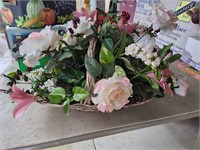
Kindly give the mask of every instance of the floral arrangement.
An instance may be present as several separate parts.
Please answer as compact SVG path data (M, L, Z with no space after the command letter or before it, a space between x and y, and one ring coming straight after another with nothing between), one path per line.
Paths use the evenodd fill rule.
M45 103L62 106L65 113L68 113L70 107L78 103L85 105L95 106L100 112L111 112L114 110L118 110L131 103L135 103L134 99L139 97L141 99L149 99L152 97L162 97L166 94L173 96L175 91L179 87L178 80L169 67L170 64L180 58L181 54L173 54L171 50L172 44L164 46L161 48L156 45L156 41L157 33L162 32L169 32L175 29L177 18L172 11L167 11L162 5L152 7L152 11L149 15L152 25L148 28L135 23L133 24L129 22L130 14L126 12L115 12L111 10L107 13L99 9L89 13L84 7L79 11L73 12L69 20L65 24L66 30L64 36L61 36L49 26L39 32L34 32L30 34L28 38L23 41L19 49L20 53L24 58L23 62L27 67L26 73L19 70L13 72L13 62L9 61L4 64L5 68L0 73L1 74L0 81L3 89L0 90L9 94L12 101L18 103L13 112L14 117L18 117L24 112L26 108L34 102ZM19 89L18 84L22 82L32 85L29 90ZM47 58L48 61L44 68L38 68L39 63L42 58Z

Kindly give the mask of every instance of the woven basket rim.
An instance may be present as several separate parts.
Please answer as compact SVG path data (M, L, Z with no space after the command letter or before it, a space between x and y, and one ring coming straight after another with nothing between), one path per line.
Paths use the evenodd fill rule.
M94 105L86 104L77 103L70 105L70 109L74 110L78 110L88 112L99 112L98 107L97 109L97 105L92 104ZM153 99L149 98L151 99L143 99L143 101L134 103L132 105L131 103L127 104L121 108L124 109L133 107L140 106L147 103L151 101ZM40 104L45 106L56 107L63 107L63 103L62 105L57 104L53 104L46 102L44 103L39 101L38 99L41 99L39 98L38 97L36 102Z

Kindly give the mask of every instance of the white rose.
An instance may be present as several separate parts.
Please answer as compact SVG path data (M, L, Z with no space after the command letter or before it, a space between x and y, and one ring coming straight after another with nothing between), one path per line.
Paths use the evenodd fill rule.
M50 29L50 26L46 26L45 29L44 29L39 32L32 32L23 42L22 40L22 44L19 48L20 54L23 55L27 55L31 53L36 50L39 50L41 53L43 50L47 50L50 46L52 48L50 49L55 49L55 48L57 45L58 41L62 39L62 37L57 34L58 33Z
M34 67L38 65L39 65L39 59L41 58L40 54L40 50L37 50L33 51L34 52L28 54L25 56L25 60L23 62L26 66L30 67Z

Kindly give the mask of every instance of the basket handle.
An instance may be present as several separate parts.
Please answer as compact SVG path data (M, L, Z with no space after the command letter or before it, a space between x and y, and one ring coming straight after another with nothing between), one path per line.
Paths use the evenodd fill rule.
M86 80L85 89L90 92L91 92L91 91L94 86L95 82L93 76L88 72L86 72ZM93 58L94 58L95 54L95 49L97 40L96 38L92 38L89 43L89 46L87 52L87 56ZM85 99L84 104L91 104L91 95L90 95Z

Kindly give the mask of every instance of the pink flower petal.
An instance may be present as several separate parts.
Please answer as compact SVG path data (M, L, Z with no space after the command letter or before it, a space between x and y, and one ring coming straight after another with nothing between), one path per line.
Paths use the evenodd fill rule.
M86 17L88 20L89 16L87 10L83 7L81 9L82 15Z
M14 118L18 118L26 109L28 106L32 104L35 100L35 96L31 94L29 94L25 92L20 89L15 85L13 85L12 89L12 93L10 95L11 100L13 100L13 101L18 103L13 112L13 114Z
M81 17L82 15L83 14L77 11L75 11L71 13L74 15L72 16L77 17Z
M90 15L91 21L93 21L97 13L97 11L95 10L91 12Z
M33 103L29 101L28 103L26 102L19 103L14 109L13 112L13 117L16 118L20 117L24 112L27 108L28 106L32 104Z

